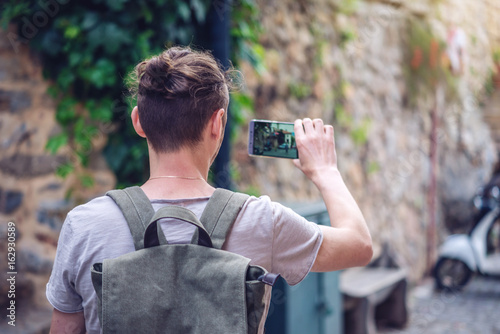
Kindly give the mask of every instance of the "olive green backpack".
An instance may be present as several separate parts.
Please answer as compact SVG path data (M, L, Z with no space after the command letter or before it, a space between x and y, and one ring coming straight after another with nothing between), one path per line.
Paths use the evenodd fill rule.
M95 264L91 267L91 277L98 298L99 318L103 333L205 333L246 333L250 334L257 333L259 324L264 314L265 304L264 297L266 284L272 286L279 275L271 274L261 267L249 265L250 259L221 249L227 234L248 196L218 188L211 197L200 219L188 209L178 206L164 206L155 213L148 198L138 186L123 190L114 190L107 193L118 205L127 221L133 238L136 251ZM175 218L197 226L190 244L169 244L157 222L163 218Z

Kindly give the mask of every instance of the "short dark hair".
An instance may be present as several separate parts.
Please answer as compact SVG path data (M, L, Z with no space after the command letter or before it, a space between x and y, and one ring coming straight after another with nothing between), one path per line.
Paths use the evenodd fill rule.
M202 140L201 135L213 113L222 108L227 109L229 102L229 91L231 87L230 70L225 71L210 53L194 51L187 47L171 47L160 54L138 64L132 74L131 90L137 97L137 103L139 118L147 139L155 151L165 153L175 151L184 146L194 146Z

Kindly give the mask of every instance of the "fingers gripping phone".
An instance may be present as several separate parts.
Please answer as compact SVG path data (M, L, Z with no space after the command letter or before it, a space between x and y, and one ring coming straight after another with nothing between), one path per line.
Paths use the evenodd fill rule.
M250 120L249 129L248 154L252 156L269 157L295 159L299 158L295 139L294 123L288 122L281 122L265 120L254 120Z

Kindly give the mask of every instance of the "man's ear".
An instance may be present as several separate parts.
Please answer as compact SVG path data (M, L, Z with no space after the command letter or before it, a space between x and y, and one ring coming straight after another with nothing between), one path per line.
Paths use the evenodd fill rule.
M222 137L224 134L226 120L225 115L225 110L221 108L212 114L210 123L211 125L211 135L217 137Z
M136 106L135 106L132 111L131 116L133 126L135 130L138 135L144 138L146 138L146 136L142 128L142 126L139 119L138 107Z

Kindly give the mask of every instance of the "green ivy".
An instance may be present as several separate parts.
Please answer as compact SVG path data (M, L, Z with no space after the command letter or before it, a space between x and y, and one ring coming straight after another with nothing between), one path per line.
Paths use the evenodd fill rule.
M290 94L300 100L309 97L312 93L312 89L310 85L306 83L293 81L288 84L288 87Z
M263 29L260 22L260 14L259 9L254 0L241 0L232 7L232 25L231 30L232 58L236 66L240 60L248 61L259 74L262 74L265 70L263 61L265 53L264 47L260 44L259 39Z
M498 48L493 51L493 60L495 64L500 64L500 48L499 50Z
M457 95L456 79L451 72L448 65L443 62L446 46L445 42L434 35L430 26L427 22L423 22L419 20L412 19L408 23L408 47L406 59L406 80L411 104L415 105L418 100L424 95L433 94L438 84L442 84L446 88L446 95L449 100L455 99Z
M339 83L334 89L334 96L336 103L334 109L335 124L339 126L343 130L347 132L356 146L360 147L366 144L368 140L368 136L372 123L371 118L365 117L360 121L355 120L353 115L347 111L345 107L346 101L346 92L348 88L348 83L343 78L343 74L341 68L337 66L337 71L340 78Z
M56 118L61 128L60 132L49 139L46 146L48 152L55 153L64 146L70 147L71 160L57 169L57 174L64 177L76 172L82 187L92 186L93 182L86 170L89 166L89 159L95 139L101 134L109 137L104 153L110 167L117 176L119 187L140 183L148 176L148 158L146 142L136 135L129 120L129 113L135 103L127 98L123 80L139 61L162 51L165 45L202 45L202 41L197 40L198 32L203 29L210 7L218 4L205 0L172 1L162 0L74 0L66 4L58 4L49 8L41 7L42 3L26 0L9 0L2 5L1 19L4 30L9 22L18 23L17 43L26 43L42 57L44 76L53 83L48 92L57 101ZM233 16L231 34L233 46L233 61L237 65L239 60L248 60L258 71L262 71L263 48L257 40L261 31L258 8L253 0L241 0L233 3L230 8ZM253 103L249 97L240 92L233 100L232 111L237 122L242 122L241 113L246 109L253 108ZM36 29L34 36L25 36L28 23ZM35 19L43 13L48 19L43 25Z
M347 15L351 15L356 12L359 6L359 0L341 0L333 3L336 5L337 9L338 12Z
M265 49L260 43L260 37L263 31L261 24L259 8L254 0L240 0L232 9L232 25L230 30L232 51L231 56L235 68L243 61L247 61L260 76L265 70L264 61L265 53ZM240 90L232 93L231 98L231 111L232 121L231 138L233 139L237 136L242 125L248 121L249 115L254 113L254 102L252 97L245 91Z

